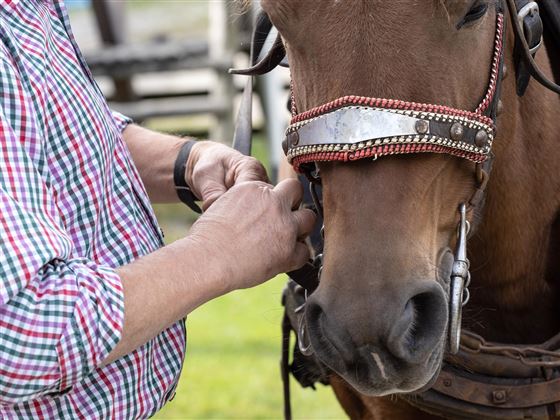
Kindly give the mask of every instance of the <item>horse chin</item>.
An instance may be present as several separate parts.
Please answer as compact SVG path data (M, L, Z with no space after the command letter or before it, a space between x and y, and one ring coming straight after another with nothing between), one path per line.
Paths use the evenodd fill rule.
M310 334L309 338L314 356L359 393L364 395L377 397L395 394L417 393L428 389L436 380L441 368L445 346L445 335L442 336L438 345L424 360L417 363L410 363L402 361L374 346L368 345L357 348L348 347L348 337L341 334L338 340L328 340L321 328L320 329Z
M419 366L407 367L403 369L396 369L392 372L384 371L382 376L376 368L371 368L367 369L362 366L353 372L347 369L343 372L336 372L344 381L358 392L364 395L374 397L381 397L396 394L407 394L418 393L430 388L438 377L441 367L443 357L443 353L442 349L438 349L430 356L425 365Z
M379 397L396 394L409 394L420 393L430 388L436 380L441 369L443 354L443 346L434 351L425 364L400 369L396 368L391 371L385 366L382 374L376 367L356 366L352 372L350 367L341 371L333 368L337 375L358 392L366 396Z

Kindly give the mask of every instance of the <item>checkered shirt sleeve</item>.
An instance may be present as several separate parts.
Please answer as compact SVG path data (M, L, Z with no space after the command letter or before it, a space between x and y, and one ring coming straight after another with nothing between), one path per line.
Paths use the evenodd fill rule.
M130 117L126 116L119 112L113 110L112 112L113 118L118 129L122 132L124 131L129 124L133 123L133 121Z
M132 352L107 365L99 365L120 340L123 321L123 295L121 282L115 269L163 247L161 232L141 178L121 133L131 119L110 110L74 39L63 0L1 0L0 5L0 419L103 419L126 420L152 417L174 395L185 355L186 333L184 322L177 322Z
M62 217L53 199L51 189L31 155L40 149L25 142L42 143L44 139L18 136L10 122L21 123L20 130L25 136L26 102L16 97L18 78L12 65L2 57L0 61L0 74L5 75L12 73L12 77L2 77L0 88L0 208L0 404L13 404L47 394L54 394L66 391L98 367L120 339L123 320L123 293L120 279L112 268L75 256L72 243L65 229ZM11 112L17 99L21 106L16 117ZM4 110L11 113L10 118L6 117Z

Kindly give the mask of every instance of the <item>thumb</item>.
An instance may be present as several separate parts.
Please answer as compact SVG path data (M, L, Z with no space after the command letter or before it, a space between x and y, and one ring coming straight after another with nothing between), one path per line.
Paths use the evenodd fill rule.
M222 183L214 181L208 181L202 186L201 191L201 197L203 210L207 210L220 196L224 194L227 190L226 186Z

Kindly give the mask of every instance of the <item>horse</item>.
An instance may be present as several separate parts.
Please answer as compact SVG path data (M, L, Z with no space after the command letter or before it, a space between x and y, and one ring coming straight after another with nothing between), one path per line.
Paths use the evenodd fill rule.
M291 68L293 121L287 137L288 157L295 167L321 183L324 241L319 284L306 299L299 337L305 356L311 354L330 371L328 381L350 418L420 419L454 415L440 410L422 393L438 382L445 361L464 358L488 348L491 355L525 363L534 354L557 368L557 354L538 346L560 331L560 146L560 97L534 80L528 82L526 63L519 59L525 46L537 52L529 32L525 43L518 39L521 26L534 17L536 2L525 2L522 16L512 0L398 0L387 2L372 0L261 0L262 8L279 32ZM560 52L548 37L535 58L536 66L549 77L560 78ZM365 141L355 129L364 121L377 121L383 128L374 141ZM493 390L489 405L509 407L513 388ZM345 144L341 124L362 142ZM514 403L504 418L526 413ZM544 408L546 415L560 415L550 404ZM452 375L440 387L454 387ZM454 405L457 417L470 414ZM470 297L461 321L459 310ZM469 337L476 344L467 355ZM474 410L480 419L490 412ZM468 234L468 260L464 253ZM323 136L334 136L339 144ZM548 374L557 379L557 370Z

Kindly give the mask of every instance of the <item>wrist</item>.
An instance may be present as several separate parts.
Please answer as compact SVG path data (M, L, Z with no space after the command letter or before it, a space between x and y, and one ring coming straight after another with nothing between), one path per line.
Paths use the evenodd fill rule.
M185 167L184 178L185 176L185 182L189 185L193 192L198 193L195 184L194 186L193 175L194 169L201 156L203 150L207 148L212 142L205 140L195 141L188 156Z
M178 197L181 201L194 211L198 213L202 213L201 210L195 202L200 200L199 199L189 183L188 184L186 174L189 160L192 161L191 156L192 149L197 145L196 141L192 140L188 140L181 145L174 164L173 175L174 186Z

